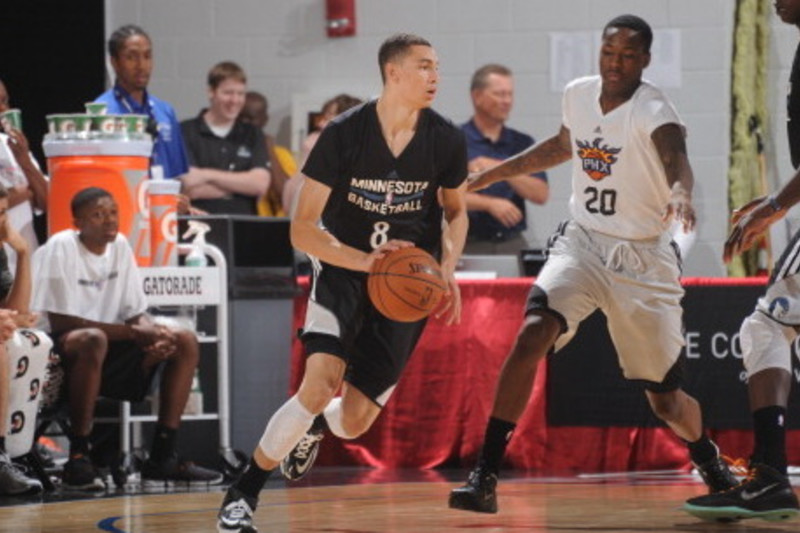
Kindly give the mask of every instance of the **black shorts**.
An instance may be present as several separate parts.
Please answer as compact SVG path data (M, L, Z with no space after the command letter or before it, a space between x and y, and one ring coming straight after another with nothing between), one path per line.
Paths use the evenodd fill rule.
M120 400L136 402L143 400L146 396L152 392L154 378L160 365L155 365L153 369L146 373L143 368L143 362L146 354L134 341L111 341L102 367L101 374L100 396ZM57 343L56 351L61 354L65 353L63 346L64 335L59 335Z
M681 354L660 383L646 380L632 380L642 383L645 389L654 393L665 393L674 391L682 387L686 362L685 354Z
M384 406L385 398L380 398L397 383L425 327L426 319L411 323L396 322L385 317L377 311L371 303L367 294L366 274L336 267L323 263L321 269L315 270L305 323L301 339L307 356L319 352L332 354L343 359L348 364L344 379L380 406Z

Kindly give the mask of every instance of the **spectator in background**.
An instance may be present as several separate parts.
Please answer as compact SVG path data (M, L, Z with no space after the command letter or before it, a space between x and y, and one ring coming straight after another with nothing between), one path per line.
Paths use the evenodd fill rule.
M520 249L530 247L522 233L527 229L526 216L526 201L542 205L548 200L549 190L546 172L521 174L502 182L495 183L480 192L467 192L467 203L470 221L468 237L464 252L471 254L517 254ZM534 139L526 134L505 126L513 104L514 84L511 70L500 64L487 64L474 72L471 83L471 95L474 111L472 119L462 125L467 141L470 172L475 173L491 167L533 145Z
M139 114L148 116L148 131L153 136L154 144L151 165L162 167L164 178L176 178L188 172L188 161L179 124L174 110L170 104L148 93L147 88L153 68L152 45L150 38L143 29L135 25L125 25L114 31L108 41L108 50L116 78L114 86L98 97L95 101L106 103L108 114Z
M304 164L307 157L316 142L323 128L335 117L351 108L361 104L363 100L345 93L341 93L326 101L323 105L320 111L312 120L313 126L310 130L309 134L304 141L301 148L301 164Z
M141 471L143 485L161 487L170 482L197 484L214 484L222 481L222 475L179 459L176 450L177 432L199 358L198 342L192 332L158 323L146 313L147 304L133 253L125 237L119 233L117 204L108 192L95 186L79 191L72 199L71 207L77 230L64 230L52 236L36 255L36 286L33 308L46 314L56 347L65 367L71 429L69 459L64 468L63 482L66 486L81 490L102 490L104 485L89 457L90 447L89 440L96 400L99 395L121 400L140 401L150 392L157 374L161 373L158 417L150 454Z
M291 153L287 148L275 144L274 137L264 132L270 167L271 180L267 193L257 200L257 213L262 216L270 216L283 217L287 215L287 211L282 204L282 194L287 181L297 172L297 165ZM245 99L245 103L239 117L242 122L253 125L263 132L269 120L268 103L267 97L257 91L247 91Z
M356 97L343 93L330 99L324 103L320 111L313 120L314 124L314 128L305 139L301 148L301 166L304 165L309 153L315 144L322 130L333 118L355 106L359 105L364 102ZM304 179L300 172L295 177L286 184L283 191L282 199L282 203L290 216L294 211L294 204L299 191L303 183Z
M0 134L0 182L7 190L8 216L11 226L19 232L28 244L28 250L32 253L37 249L39 244L36 235L33 218L34 210L47 211L48 184L29 148L28 140L21 130L11 129ZM9 96L4 84L0 80L0 113L9 109ZM15 250L6 243L5 248L11 271L15 271L17 258Z
M208 91L210 106L202 110L196 118L184 121L181 125L190 161L190 171L183 179L184 190L195 206L213 214L257 214L256 199L266 193L270 184L269 159L264 135L258 127L239 120L239 116L244 106L246 89L246 74L235 62L225 61L213 66L208 74Z
M39 350L28 349L21 355L28 362L17 371L18 357L12 357L9 351L13 349L8 341L15 335L18 327L32 327L36 317L29 312L31 296L31 253L27 242L12 225L8 216L9 192L0 184L0 242L7 243L17 254L15 276L9 269L4 249L0 247L0 496L34 494L42 491L41 481L27 477L10 459L6 445L6 439L9 435L9 424L11 412L21 412L32 399L39 402L39 389L34 398L25 390L20 402L11 398L12 379L21 379L28 383L32 380L44 381L44 372L49 350L49 341L43 333L37 331L36 336L39 341L47 340ZM35 423L35 416L29 416L27 422L29 439L26 450L33 445L33 433L32 428ZM35 415L36 406L27 413Z

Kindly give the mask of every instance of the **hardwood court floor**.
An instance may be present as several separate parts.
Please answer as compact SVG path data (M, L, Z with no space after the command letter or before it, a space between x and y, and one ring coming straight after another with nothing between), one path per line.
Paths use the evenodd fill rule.
M784 522L744 521L732 524L703 523L678 509L685 498L702 493L704 488L690 476L661 473L549 478L517 476L500 482L500 513L494 516L449 510L446 503L449 490L457 484L463 473L374 471L330 471L320 468L305 480L292 486L272 480L262 495L255 522L260 532L382 533L387 532L574 532L731 532L762 533L799 531L800 520ZM215 532L215 516L223 493L219 490L205 491L137 494L0 507L0 532L86 533L91 532L133 533L144 532Z

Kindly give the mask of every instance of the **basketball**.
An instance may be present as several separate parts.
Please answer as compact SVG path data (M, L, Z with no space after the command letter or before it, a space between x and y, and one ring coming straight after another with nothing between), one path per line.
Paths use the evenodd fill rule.
M368 293L373 304L381 314L392 320L403 322L414 322L425 318L436 307L448 286L443 278L439 264L430 254L420 248L410 247L391 252L374 263L368 278Z

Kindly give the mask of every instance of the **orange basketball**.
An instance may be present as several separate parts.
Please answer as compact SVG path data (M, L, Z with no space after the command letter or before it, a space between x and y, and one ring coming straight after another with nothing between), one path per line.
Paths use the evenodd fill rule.
M373 304L385 317L400 322L414 322L425 318L436 307L447 288L438 263L430 254L419 248L411 247L397 250L388 254L374 263L368 278L368 293Z

